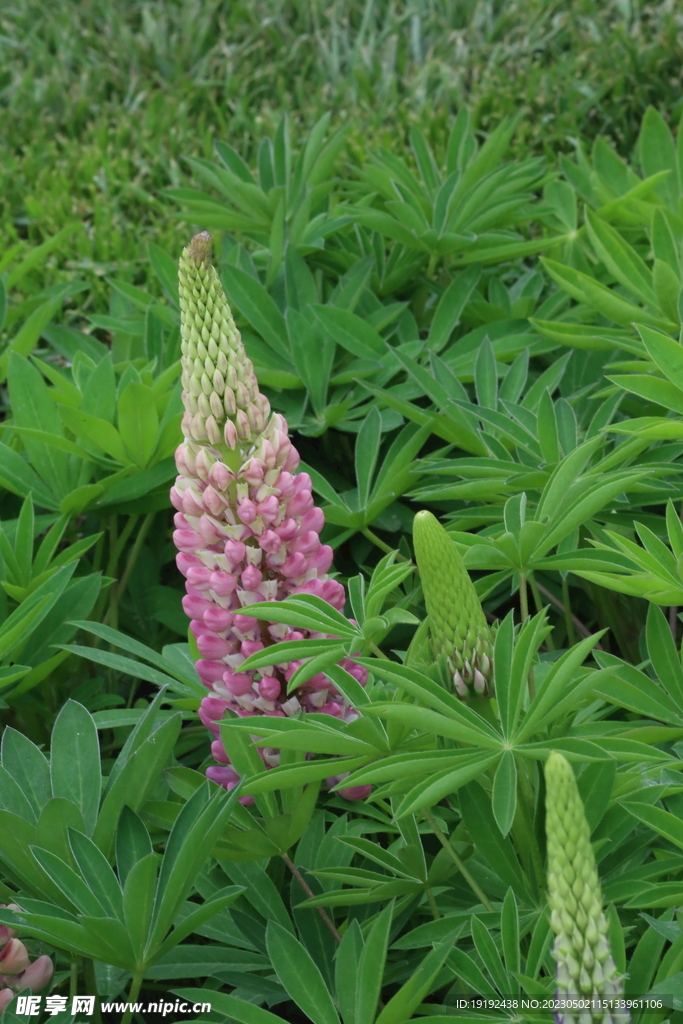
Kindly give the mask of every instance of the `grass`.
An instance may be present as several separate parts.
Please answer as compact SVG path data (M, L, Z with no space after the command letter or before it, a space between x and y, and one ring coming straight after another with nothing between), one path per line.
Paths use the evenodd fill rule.
M632 148L644 108L652 103L673 119L680 114L683 59L679 42L683 13L672 0L646 5L629 0L553 2L546 0L413 0L407 3L343 0L257 0L229 4L221 0L148 0L144 2L55 0L50 6L29 0L0 12L0 229L5 247L20 239L36 245L74 219L85 225L27 285L38 289L60 277L85 272L94 287L93 303L105 308L107 290L98 280L114 270L142 284L146 278L145 241L150 238L175 253L187 238L187 226L170 220L162 189L190 182L183 156L211 156L214 138L227 139L249 161L261 136L271 131L285 108L303 133L329 108L335 123L351 120L350 147L380 144L401 148L410 124L419 123L435 143L444 137L460 104L469 104L481 129L490 129L505 115L521 110L522 116L514 144L518 152L554 153L572 148L573 137L609 134L624 154Z

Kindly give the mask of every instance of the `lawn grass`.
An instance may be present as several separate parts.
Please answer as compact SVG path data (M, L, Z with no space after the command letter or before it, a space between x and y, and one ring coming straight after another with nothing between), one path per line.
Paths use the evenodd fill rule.
M612 3L478 0L416 0L404 5L377 1L257 0L227 4L222 0L147 0L139 3L61 0L46 5L30 0L4 7L0 15L0 230L6 248L18 239L35 246L75 219L86 229L71 236L47 264L24 281L24 294L76 273L91 281L91 308L106 309L107 288L101 279L113 271L139 284L147 280L146 240L151 239L174 254L187 239L188 226L171 219L163 188L191 183L184 156L211 156L214 138L226 139L249 161L261 136L272 131L284 108L290 112L295 132L304 132L329 108L334 125L351 121L350 152L377 144L403 149L409 125L419 123L434 144L445 138L458 108L467 102L481 130L493 128L504 115L522 112L513 145L517 154L571 151L574 138L608 134L623 154L630 152L646 105L655 104L672 122L680 116L683 66L680 42L683 14L671 0L642 6L627 0Z

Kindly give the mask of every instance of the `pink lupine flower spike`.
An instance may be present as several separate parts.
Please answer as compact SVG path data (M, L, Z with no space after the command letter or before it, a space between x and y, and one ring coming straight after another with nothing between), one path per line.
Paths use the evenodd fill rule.
M207 776L229 790L240 780L219 738L219 723L228 708L239 715L293 716L301 712L323 712L348 722L359 716L322 672L287 696L287 684L301 662L279 663L244 673L240 666L252 654L278 642L320 635L250 617L249 606L257 602L282 600L293 594L314 593L341 611L345 603L344 587L328 575L334 552L319 540L325 516L314 504L310 475L296 472L300 458L289 438L286 419L270 411L269 401L261 392L216 272L211 263L211 237L206 231L194 237L181 256L179 271L184 416L182 426L184 441L176 451L177 478L170 497L176 510L174 540L178 549L177 564L187 581L183 605L200 654L196 670L209 693L200 706L199 717L213 735L212 754L217 764L207 769ZM367 671L347 658L340 664L364 685ZM368 785L338 791L349 799L363 799L371 789ZM279 764L278 750L258 748L267 768ZM341 776L327 781L334 786ZM254 802L248 795L241 802Z

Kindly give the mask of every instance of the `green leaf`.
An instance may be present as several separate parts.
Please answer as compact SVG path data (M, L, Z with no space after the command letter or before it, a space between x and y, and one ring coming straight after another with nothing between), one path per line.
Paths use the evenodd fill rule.
M380 999L394 906L393 900L376 918L370 931L358 963L354 986L356 991L354 1024L373 1024Z
M680 185L678 178L678 169L674 141L670 130L661 114L650 105L645 113L638 142L639 152L644 174L649 177L658 172L668 171L670 175L657 186L656 191L670 208L677 211Z
M266 932L266 942L269 958L281 983L294 1003L316 1024L339 1024L339 1018L328 990L318 967L304 946L288 931L275 922L269 921Z
M441 297L434 313L429 332L428 345L431 350L441 352L446 346L454 329L459 323L462 312L470 298L481 276L481 267L475 263L467 269L455 276Z
M154 909L150 928L149 949L153 950L155 944L160 944L173 922L179 909L189 894L199 872L210 855L213 846L228 820L237 796L237 789L229 793L207 782L184 805L174 824L167 842L157 885Z
M277 356L282 369L291 370L291 365L287 356L289 352L289 344L285 320L274 301L262 285L248 274L237 267L225 264L221 271L221 279L231 306L237 309L264 340Z
M452 940L448 939L438 945L426 955L417 968L395 995L391 998L377 1018L375 1024L400 1024L409 1019L431 989L434 982L453 947Z
M608 223L587 209L586 214L586 222L587 230L595 251L615 279L623 285L636 297L649 306L657 308L657 302L652 285L652 275L647 266L632 246L628 245L617 231Z
M495 774L492 793L492 810L501 833L506 836L512 826L515 814L517 801L517 772L514 754L508 749L503 754Z
M146 948L155 897L157 877L157 870L159 858L157 854L149 853L136 862L130 869L126 877L123 890L122 905L123 917L138 965L144 962L144 952Z
M131 461L119 432L109 421L85 413L79 410L60 404L58 407L61 418L65 426L79 438L97 447L111 456L122 465L129 465Z
M32 312L12 340L0 359L0 381L4 381L7 375L8 362L11 355L28 356L37 343L52 318L61 306L64 298L68 293L71 286L67 282L56 295L48 299Z
M176 994L190 1003L195 1004L203 1001L215 1011L240 1024L282 1024L282 1018L258 1006L221 991L193 988L173 990Z
M495 871L504 883L514 889L516 896L526 902L529 898L527 883L510 839L502 835L494 819L489 798L478 782L472 782L460 789L459 796L460 809L465 826L480 855Z
M96 845L85 835L73 829L68 830L69 841L74 859L84 879L104 910L104 916L117 919L123 922L122 892L117 879L107 859Z
M646 636L646 642L649 656L659 679L676 703L677 708L683 713L683 670L680 659L674 643L670 628L662 611L655 604L650 604L647 617Z
M159 424L152 389L143 384L132 380L118 398L118 426L121 438L131 459L142 469L147 465L156 445Z
M171 754L179 733L181 724L180 714L175 716L160 725L152 735L147 737L129 758L111 784L107 791L93 835L94 841L108 858L112 853L117 825L123 807L127 805L137 812L147 800Z
M119 879L123 886L129 873L137 863L153 852L149 832L139 816L130 807L124 806L119 821L116 837L116 862Z
M51 780L53 796L69 799L81 810L87 833L92 834L97 818L99 806L101 783L100 760L97 730L91 715L82 705L70 699L63 707L55 721L51 744Z
M385 356L387 352L387 344L378 332L366 321L351 311L334 306L325 306L317 304L311 307L319 321L332 338L346 350L359 358L374 361Z
M52 795L49 763L45 756L35 744L22 733L6 725L2 737L2 764L29 802L35 814L39 816L44 806Z
M13 414L17 425L40 430L50 434L63 435L60 420L50 393L40 373L27 359L12 352L8 365L8 382ZM46 483L60 498L70 490L70 475L67 457L65 453L25 436L24 444L32 465Z

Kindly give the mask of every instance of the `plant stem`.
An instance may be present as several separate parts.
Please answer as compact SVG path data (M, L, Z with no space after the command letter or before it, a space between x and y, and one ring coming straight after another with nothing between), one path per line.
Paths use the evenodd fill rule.
M533 829L533 803L534 795L526 772L523 767L518 776L519 782L518 794L519 798L520 819L522 824L531 866L537 890L542 889L544 874L540 856Z
M74 956L71 960L70 969L69 1003L71 1004L78 993L78 966L79 958Z
M576 643L575 622L575 618L571 612L569 588L567 581L564 577L562 581L563 607L569 645L572 646ZM585 635L589 635L589 631L580 623L576 620L578 631L585 630ZM550 600L554 600L559 604L549 593Z
M388 554L395 553L397 561L407 562L411 560L401 554L383 541L372 531L367 527L360 530L361 533L374 544L383 551Z
M538 583L539 591L543 594L565 614L565 617L570 616L567 629L569 634L569 621L573 624L581 635L585 637L591 636L590 632L584 624L571 612L571 608L568 585L566 580L563 580L563 589L564 603L557 598L548 590ZM571 633L571 643L577 642L572 628ZM604 649L599 643L595 645L595 650L602 650Z
M536 581L533 574L529 574L529 584L531 588L534 599L535 606L538 613L542 612L543 607L539 590L539 586ZM544 641L548 650L553 651L556 649L550 633Z
M144 974L144 970L139 972L134 972L128 994L128 1006L122 1019L121 1024L129 1024L133 1013L132 1004L136 1001L140 991Z
M484 906L486 910L493 911L493 907L485 894L463 863L452 846L448 838L439 827L431 813L427 808L422 810L423 815L428 822L432 830L458 868L463 877Z
M528 617L528 600L526 580L525 574L519 573L520 610L522 623L526 621Z
M427 898L434 920L439 920L441 916L437 906L431 886L425 884L425 891Z
M118 606L129 581L132 572L140 553L141 549L154 517L155 513L151 512L146 515L141 525L130 553L123 573L117 586L112 589L110 606L104 622L117 629L118 621ZM139 517L130 517L135 520Z
M315 898L315 894L303 877L301 873L287 854L281 854L282 858L292 874L296 879L308 898ZM319 914L325 925L334 937L337 942L341 942L342 937L336 927L334 923L323 907L316 907L315 909Z
M371 650L379 657L385 660L391 661L387 656L383 653L379 647L371 641L366 641Z
M85 988L87 994L95 996L95 1004L93 1016L93 1024L102 1024L101 1011L99 1003L99 997L93 961L89 958L84 958L83 963L83 972Z

